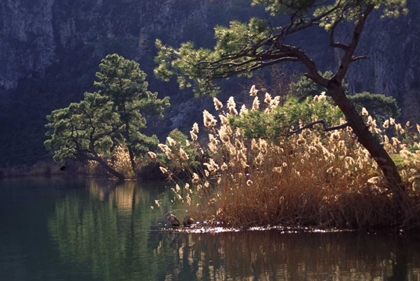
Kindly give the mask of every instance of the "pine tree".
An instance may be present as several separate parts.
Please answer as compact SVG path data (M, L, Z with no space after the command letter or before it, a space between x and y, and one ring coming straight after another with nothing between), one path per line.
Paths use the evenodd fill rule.
M61 162L70 158L75 158L82 161L91 160L98 162L111 174L122 180L124 176L116 171L107 161L113 154L118 146L127 147L133 172L137 170L135 158L143 154L157 146L158 140L156 136L148 136L140 132L146 127L146 115L156 115L163 116L163 111L169 104L169 98L157 99L157 93L149 92L145 74L140 68L139 64L134 61L126 59L116 54L105 56L99 65L100 71L96 73L97 81L93 82L97 90L91 93L87 92L81 102L71 104L66 108L54 110L47 118L49 122L46 126L48 130L47 134L50 138L45 141L46 148L51 151L56 162Z

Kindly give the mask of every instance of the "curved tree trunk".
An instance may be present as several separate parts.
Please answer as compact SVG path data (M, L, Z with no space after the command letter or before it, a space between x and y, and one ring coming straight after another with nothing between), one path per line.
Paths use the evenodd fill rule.
M346 96L340 83L331 79L327 85L327 87L333 99L345 116L354 133L358 138L358 140L368 151L375 160L382 171L387 182L389 190L392 190L397 197L401 196L405 189L402 179L394 162L376 137L370 132L368 127L364 122L362 118L356 110L353 104Z
M136 163L134 159L134 153L130 145L128 148L129 155L131 166L132 169L134 174L136 175L137 173L137 167Z
M130 133L130 124L129 122L125 122L126 134L126 142L129 155L131 166L132 170L135 175L137 175L137 167L136 163L134 159L134 153L132 147L130 143L131 142Z
M105 162L102 158L98 157L93 157L92 159L96 161L105 168L105 170L117 178L118 178L119 181L122 181L126 178L123 175L115 170Z
M296 49L292 50L300 61L304 63L309 73L305 75L319 85L325 87L330 93L332 98L343 113L356 136L358 137L358 141L364 146L375 160L382 171L387 182L388 187L395 195L396 200L402 199L405 188L397 168L394 162L376 137L372 134L360 115L356 110L353 104L346 96L342 86L343 80L351 63L363 57L355 57L354 53L357 47L367 18L374 7L370 4L364 12L360 13L349 44L347 45L339 44L342 51L341 61L339 67L331 79L326 79L318 74L318 70L315 64L303 51ZM333 41L334 29L330 31L331 41ZM332 44L336 49L338 45Z

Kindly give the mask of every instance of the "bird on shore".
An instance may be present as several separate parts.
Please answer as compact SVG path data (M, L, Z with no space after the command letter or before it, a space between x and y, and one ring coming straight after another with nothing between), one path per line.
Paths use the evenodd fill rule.
M170 212L168 212L167 214L166 212L165 218L167 223L173 228L177 228L181 226L181 224L177 217L175 216Z
M193 224L195 223L194 219L189 216L185 216L187 217L184 217L183 222L183 226L185 227L189 227Z

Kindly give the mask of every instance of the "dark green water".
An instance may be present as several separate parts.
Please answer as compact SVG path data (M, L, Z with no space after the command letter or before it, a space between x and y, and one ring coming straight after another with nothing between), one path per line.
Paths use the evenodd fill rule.
M164 232L156 231L163 223L163 214L169 207L150 209L155 199L164 196L164 203L170 200L170 193L165 190L164 184L155 182L143 183L128 182L116 187L105 181L66 179L20 179L0 181L0 280L146 280L376 280L420 280L420 241L413 236L383 235L352 233L315 233L283 234L278 231L255 231L212 234L208 233L201 234Z

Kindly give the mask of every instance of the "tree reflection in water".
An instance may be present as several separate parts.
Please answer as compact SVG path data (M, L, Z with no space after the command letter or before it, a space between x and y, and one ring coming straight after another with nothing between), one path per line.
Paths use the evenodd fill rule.
M116 187L101 183L90 182L85 194L70 193L61 201L56 204L55 214L51 217L49 225L50 232L56 243L63 261L81 263L91 268L93 276L102 280L341 280L420 280L420 245L415 240L395 235L378 235L362 233L307 233L283 234L279 231L253 231L216 233L193 233L162 231L157 231L159 224L163 222L163 211L171 209L169 202L172 196L169 189L158 195L157 186L145 187L133 182L128 182ZM163 199L163 210L149 208L158 197Z
M55 215L50 219L49 226L50 232L57 244L63 260L90 264L94 277L101 277L101 280L153 280L156 273L156 259L150 257L148 239L149 233L152 223L152 214L149 203L152 199L147 189L142 189L134 182L127 182L117 187L107 184L90 181L87 189L88 193L83 195L70 193L62 202L56 204Z

